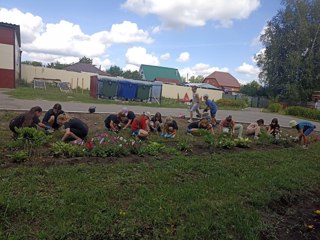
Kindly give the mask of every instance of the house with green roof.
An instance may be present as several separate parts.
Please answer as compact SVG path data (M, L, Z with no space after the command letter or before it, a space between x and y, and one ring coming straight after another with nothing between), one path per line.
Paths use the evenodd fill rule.
M174 68L163 67L150 65L141 64L139 71L142 77L142 80L149 81L160 81L164 83L175 84L180 84L182 83L182 79L180 76L178 69Z

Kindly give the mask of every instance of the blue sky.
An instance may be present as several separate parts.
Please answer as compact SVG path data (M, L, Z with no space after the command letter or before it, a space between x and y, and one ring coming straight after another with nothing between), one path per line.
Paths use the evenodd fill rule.
M263 50L263 46L257 41L268 20L275 16L281 7L280 0L128 0L93 0L89 1L79 0L57 0L53 1L33 0L24 1L18 0L0 0L0 22L6 22L20 25L23 56L21 60L39 61L45 63L58 61L62 63L76 62L83 56L92 58L95 64L103 69L107 69L112 65L116 65L124 69L137 70L141 64L146 64L177 68L182 76L188 77L200 75L206 76L215 71L227 71L237 78L241 83L246 83L256 79L259 71L252 57L257 53Z

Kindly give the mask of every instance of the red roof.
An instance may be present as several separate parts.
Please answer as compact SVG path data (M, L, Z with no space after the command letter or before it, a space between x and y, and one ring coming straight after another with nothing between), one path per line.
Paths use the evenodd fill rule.
M216 80L221 87L233 87L240 88L240 85L237 79L235 78L230 74L226 72L214 71L216 72L214 72L205 78L203 82L207 79L216 79Z
M158 77L154 79L156 80L154 81L160 81L164 83L174 84L179 85L180 83L180 81L176 79L164 78Z

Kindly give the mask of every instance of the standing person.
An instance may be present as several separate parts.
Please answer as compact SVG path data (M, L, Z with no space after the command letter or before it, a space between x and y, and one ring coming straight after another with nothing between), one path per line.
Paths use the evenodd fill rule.
M150 123L150 129L155 132L161 132L162 124L162 117L160 112L158 112L151 118Z
M236 130L237 132L238 130L238 138L242 138L243 129L243 125L242 124L238 124L233 120L231 115L230 115L224 119L220 122L219 131L220 132L231 134L234 134Z
M200 110L199 112L200 104L200 99L199 94L195 91L197 91L197 87L196 86L192 86L193 97L192 100L192 105L190 109L190 119L187 121L190 123L194 122L193 121L193 112L196 112L198 117L199 115L201 118Z
M135 117L135 113L133 111L129 111L128 108L124 107L121 112L126 116L124 117L122 117L121 120L122 124L124 124L123 130L124 129L129 128L131 125L136 116Z
M118 132L120 130L120 126L119 126L122 117L125 117L124 113L120 112L116 115L117 114L112 114L108 115L108 117L104 120L105 126L108 130L115 132Z
M162 137L167 138L174 138L178 129L178 125L176 121L170 116L167 116L167 118L165 120L163 132L161 135Z
M204 98L206 106L206 108L204 110L205 112L209 110L210 110L211 119L211 123L214 127L216 124L216 117L215 119L216 113L218 109L217 105L215 104L213 100L209 100L208 94L204 94L203 98Z
M132 123L132 133L137 136L144 139L148 137L149 135L150 130L149 127L150 113L148 112L144 112L144 113L134 119Z
M28 112L21 114L10 121L9 127L12 132L14 133L14 137L16 137L17 134L16 129L19 128L30 127L34 128L38 127L45 128L47 127L42 123L40 122L39 117L41 116L42 112L42 108L38 106L34 107L32 107Z
M280 131L280 126L278 122L278 119L277 118L273 118L270 125L269 125L267 129L267 133L274 136L275 137L279 137Z
M262 119L261 119L257 120L258 121L252 123L247 126L246 133L248 135L254 135L254 139L258 139L261 131L261 126L265 125L264 124L264 120Z
M58 123L57 124L57 119L58 115L63 114L64 112L62 109L62 108L61 104L57 103L53 106L53 108L48 110L45 115L43 119L42 118L42 123L46 125L49 128L54 128L52 129L56 130L60 127Z
M308 137L314 130L316 127L315 125L309 122L305 121L299 122L298 124L295 120L291 120L289 123L289 125L291 128L295 128L298 132L297 138L298 138L300 144L302 139L303 141L303 145L302 147L307 150L309 142Z
M64 125L65 131L65 133L62 138L61 141L66 142L64 141L71 140L75 140L74 143L78 143L78 144L82 143L83 139L88 135L88 126L78 118L71 118L65 114L60 114L57 119L57 123L61 126Z

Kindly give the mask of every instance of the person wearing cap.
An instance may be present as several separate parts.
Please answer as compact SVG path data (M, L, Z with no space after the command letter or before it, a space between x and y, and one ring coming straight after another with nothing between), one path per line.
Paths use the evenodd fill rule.
M126 116L121 118L121 123L124 125L122 129L124 129L129 128L135 118L136 117L134 112L133 111L129 111L128 108L124 107L125 108L122 108L121 112Z
M234 134L236 130L238 133L238 138L242 138L243 129L243 125L242 124L238 124L233 120L231 115L230 115L225 118L225 119L220 122L219 131L221 133Z
M53 106L53 108L48 110L42 120L42 123L45 124L48 129L51 129L56 130L60 127L58 123L57 124L57 119L58 115L63 114L64 114L64 110L63 112L62 108L61 104L57 103Z
M264 120L262 119L260 119L255 122L251 123L247 126L246 133L248 135L254 135L254 139L259 139L259 137L261 130L261 126L265 125L264 124Z
M194 122L193 121L193 112L197 112L197 116L200 116L201 118L200 110L199 112L200 104L200 99L199 94L195 91L197 91L197 87L196 86L192 86L192 90L193 94L192 103L193 104L190 109L190 119L187 121L190 123Z
M149 126L150 114L149 112L145 112L140 115L140 116L135 118L132 123L132 134L144 139L148 137L150 130Z
M213 102L215 101L209 100L209 98L208 94L204 94L203 97L205 101L206 107L204 110L204 112L208 112L206 111L210 110L211 119L211 123L214 127L216 124L216 117L215 119L216 113L218 109L217 105Z
M313 132L316 127L315 125L309 122L305 121L299 122L298 124L295 120L291 120L289 123L289 125L291 128L295 128L298 132L298 134L297 138L300 144L302 139L303 141L303 146L301 146L305 149L307 149L308 143L309 143L308 136Z

